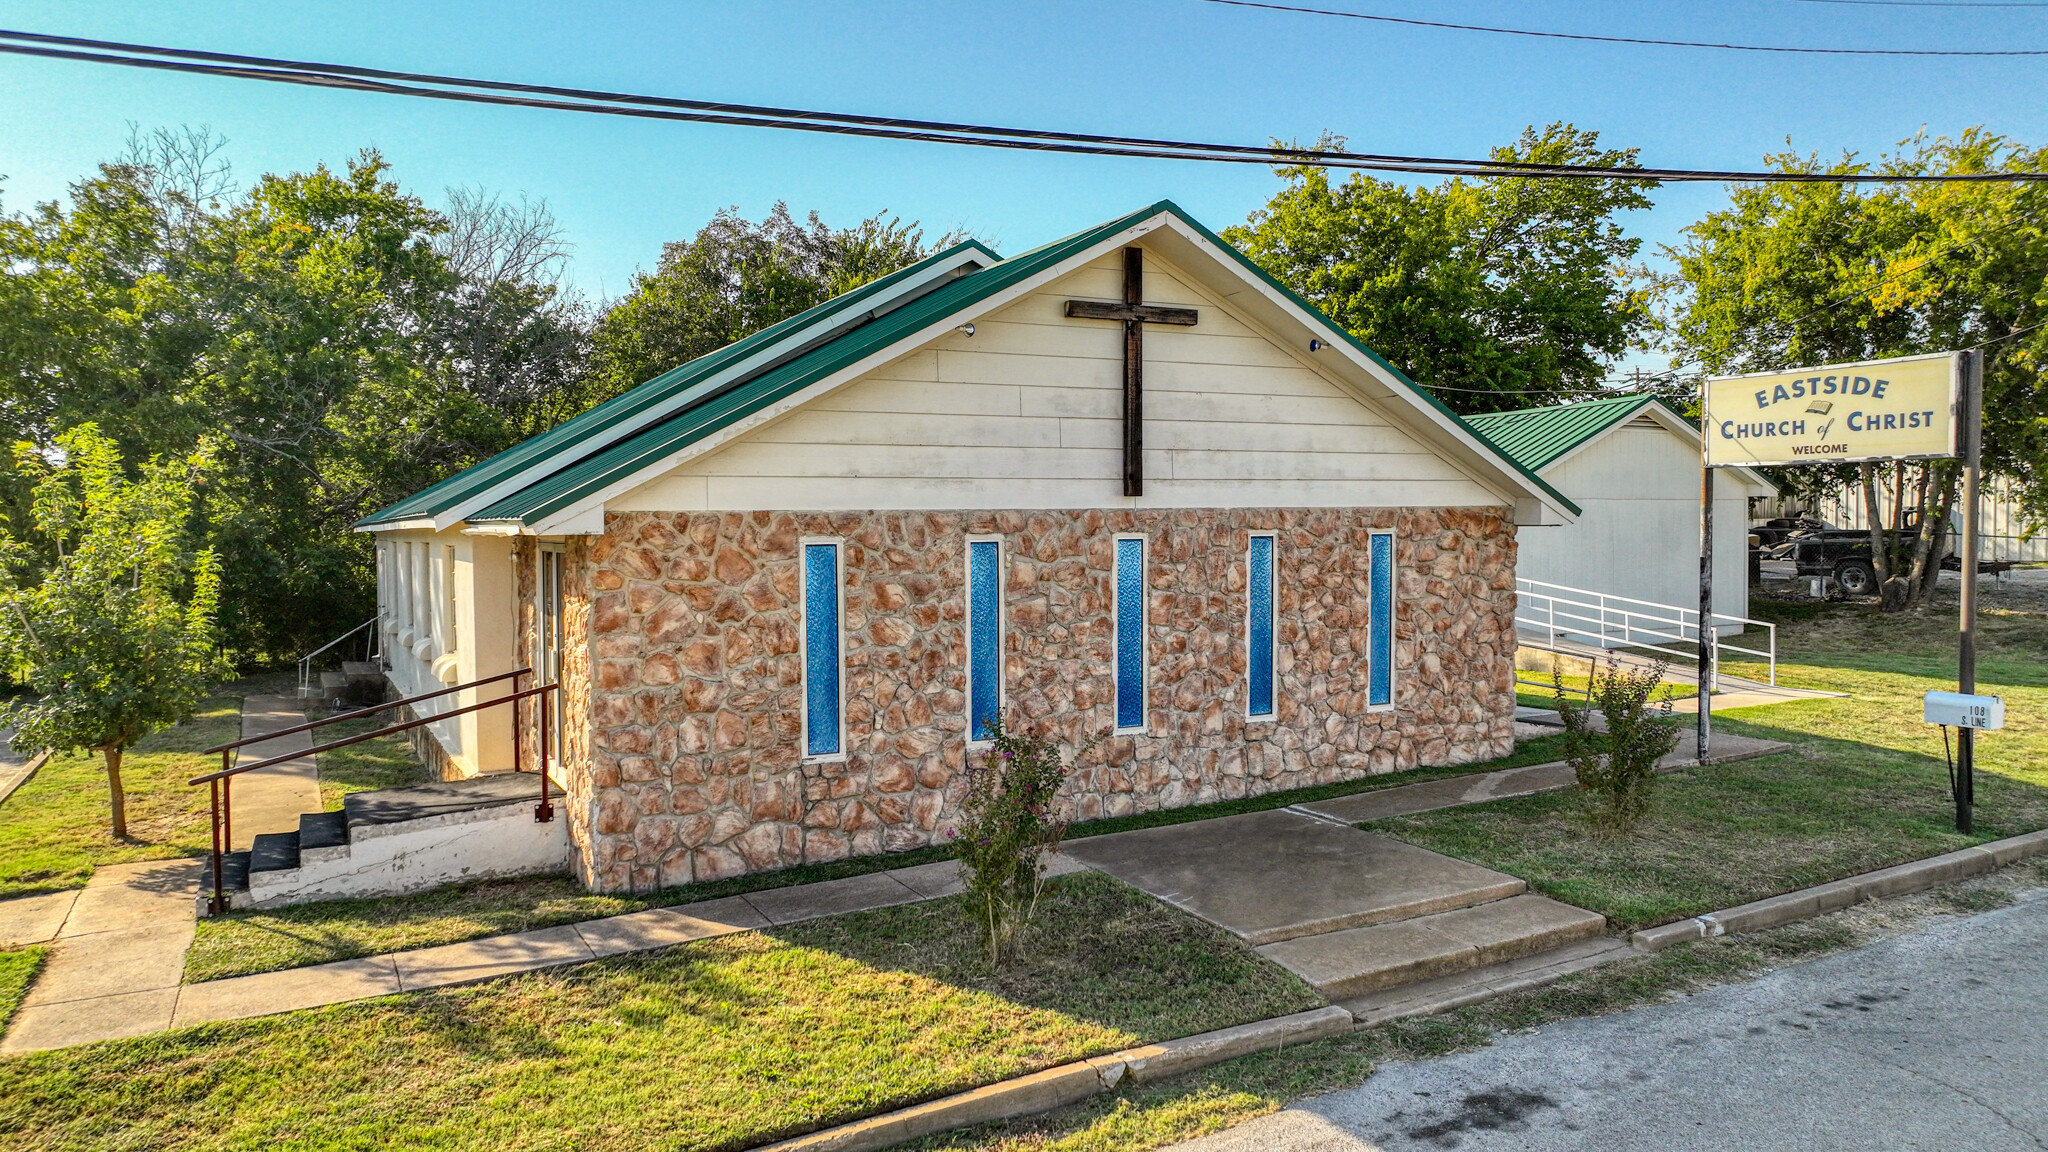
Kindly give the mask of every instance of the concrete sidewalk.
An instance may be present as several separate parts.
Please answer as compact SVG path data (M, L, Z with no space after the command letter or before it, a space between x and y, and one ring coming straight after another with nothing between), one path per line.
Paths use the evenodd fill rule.
M0 1053L37 1050L211 1021L265 1015L390 994L445 987L833 915L939 898L960 892L956 862L946 861L434 947L177 987L193 930L191 894L201 865L185 861L121 867L126 869L184 869L177 911L161 906L157 952L144 963L151 989L130 988L110 971L100 970L111 991L96 998L74 994L90 978L90 969L77 967L91 951L68 949L64 937L77 932L73 907L110 903L93 889L103 883L128 888L145 881L114 868L101 869L86 891L0 902L0 941L36 942L40 928L62 924L58 950L16 1022L0 1045ZM1568 786L1573 778L1568 765L1552 764L1455 777L1321 802L1309 823L1354 819L1332 807L1356 800L1359 811L1414 812ZM142 992L130 1017L110 1019L108 999ZM1062 875L1086 869L1077 852L1053 857L1050 874ZM1766 755L1785 746L1750 740L1748 755ZM129 895L136 908L158 905ZM122 936L123 947L138 948L138 941ZM58 992L43 992L55 980Z
M12 1054L149 1033L170 1027L180 996L185 959L195 935L194 899L204 865L200 860L170 860L97 867L84 889L0 902L0 946L50 942L52 953L0 1043L0 1054ZM306 756L240 776L232 789L234 848L246 848L256 834L297 829L300 814L322 809L313 757ZM241 732L246 739L306 722L291 697L257 695L244 698ZM312 747L304 732L238 749L238 762L248 762Z
M1576 772L1569 763L1560 761L1486 773L1444 778L1293 806L1298 810L1322 818L1354 824L1403 815L1567 789L1576 786ZM1718 733L1711 738L1710 750L1714 764L1768 756L1789 749L1788 743ZM1696 765L1697 732L1685 729L1675 750L1659 761L1658 771L1667 772Z
M301 814L323 811L315 758L309 755L237 776L232 783L232 850L247 850L257 834L296 831ZM241 738L247 739L307 722L297 698L281 695L250 695L243 699ZM249 763L312 748L312 733L297 733L244 746L236 751L236 764Z
M62 912L53 934L52 953L0 1043L0 1056L153 1032L170 1026L194 929L192 893L201 869L197 861L178 860L102 866L83 890L25 899L24 915L6 917L0 925L14 925L9 935L35 935Z
M936 899L961 892L956 861L942 862L754 893L429 948L189 985L177 997L173 1026L278 1013L358 999L453 986L841 914ZM1085 870L1082 864L1062 855L1050 860L1049 875L1063 875Z

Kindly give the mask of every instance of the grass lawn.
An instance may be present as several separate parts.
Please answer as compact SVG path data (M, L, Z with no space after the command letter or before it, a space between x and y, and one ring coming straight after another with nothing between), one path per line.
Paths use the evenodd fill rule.
M0 1144L17 1149L554 1149L735 1149L1108 1050L1313 1007L1320 998L1225 933L1096 874L1056 881L1023 962L1001 977L982 969L967 916L950 900L872 911L464 988L218 1025L0 1061Z
M42 965L46 950L38 946L26 948L0 951L0 1034L4 1034L7 1026Z
M237 737L241 696L233 685L201 704L191 722L153 734L128 751L123 762L129 837L118 841L110 835L106 774L101 756L54 755L36 777L0 806L0 898L83 886L95 865L196 855L208 850L208 790L186 784L191 777L219 768L218 758L199 755L199 750Z
M316 757L323 808L328 811L340 811L344 796L355 792L404 787L427 783L433 779L404 736L396 735L373 739L320 754ZM372 731L393 723L392 712L335 724L309 733L315 743L324 743Z
M854 859L694 884L630 897L592 894L563 876L502 880L441 889L411 897L331 901L201 920L186 966L185 981L198 982L442 944L726 896L927 863L950 858L950 848L939 846L885 856ZM1443 777L1557 760L1562 737L1544 737L1520 744L1510 756L1482 763L1421 769L1246 799L1103 820L1073 827L1069 839L1274 808ZM329 770L326 757L321 758L323 786Z
M1660 923L1911 859L2048 826L2048 615L1986 612L1980 621L1980 689L2006 696L2008 727L1979 740L1976 834L1956 834L1939 730L1920 722L1920 696L1929 689L1953 688L1955 620L1944 612L1884 616L1868 606L1847 605L1786 620L1780 634L1780 683L1851 693L1848 698L1812 700L1716 713L1717 730L1789 741L1795 748L1786 754L1659 777L1650 818L1626 839L1591 836L1580 793L1551 794L1375 822L1370 829L1521 876L1547 895L1601 912L1622 929ZM1762 669L1731 664L1736 675L1755 675Z

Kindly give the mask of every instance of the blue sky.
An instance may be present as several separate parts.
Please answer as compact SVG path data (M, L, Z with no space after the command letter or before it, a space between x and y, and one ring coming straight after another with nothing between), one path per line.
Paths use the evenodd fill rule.
M1007 3L335 3L154 0L148 4L14 1L0 22L13 29L658 94L990 123L1252 143L1337 131L1362 150L1476 156L1529 125L1567 119L1659 166L1754 167L1789 136L1800 150L1876 152L1923 127L1948 134L1978 123L2037 143L2048 114L2048 57L2003 60L1801 56L1548 41L1385 25L1176 0ZM547 198L575 243L572 282L593 298L618 295L664 242L689 235L720 205L757 217L778 199L842 225L884 209L937 230L962 226L1014 252L1168 196L1216 228L1240 221L1278 186L1265 168L1044 155L451 104L4 57L0 66L0 194L10 210L61 194L66 183L119 150L129 125L208 124L227 137L238 176L338 162L365 145L380 148L404 183L432 202L457 183ZM1335 1L1312 5L1421 18L1616 35L1832 47L2048 48L2048 8L1929 7L1774 0ZM1630 229L1657 243L1723 200L1718 186L1667 188Z

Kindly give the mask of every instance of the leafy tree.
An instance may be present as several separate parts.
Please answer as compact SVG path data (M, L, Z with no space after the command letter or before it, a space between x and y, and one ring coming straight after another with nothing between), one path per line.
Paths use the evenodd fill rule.
M1985 353L1984 452L1986 467L2018 481L2025 506L2037 522L2048 516L2048 393L2042 373L2048 322L2048 188L2033 184L1975 183L1947 185L1770 184L1734 187L1730 205L1687 228L1685 242L1666 251L1677 269L1663 284L1674 367L1706 374L1729 374L1982 347ZM1953 519L1959 468L1945 461L1931 464L1784 468L1777 471L1782 487L1810 495L1858 482L1872 499L1881 485L1898 495L1889 537L1876 530L1874 556L1888 609L1906 607L1932 590L1937 572L1934 547ZM1969 173L2041 170L2048 153L1975 128L1956 138L1916 136L1873 164L1850 154L1832 163L1789 151L1766 158L1774 169L1789 172ZM1907 513L1918 515L1918 531L1906 532Z
M357 517L496 452L581 408L588 318L553 282L563 249L547 207L457 189L445 215L399 187L375 152L362 153L343 169L263 176L243 192L231 188L218 139L202 130L137 135L125 156L72 186L68 200L0 219L0 420L12 436L51 449L57 430L92 421L132 460L186 455L210 440L217 468L202 496L210 543L222 560L224 637L246 659L285 657L328 638L370 614L373 581L368 543L348 530ZM19 513L28 497L19 482L0 493Z
M926 245L920 225L878 214L849 229L831 229L813 211L801 226L780 201L758 225L747 220L734 208L722 209L691 240L668 243L654 272L636 275L632 290L606 312L593 335L593 399L605 399L870 281L926 258L966 237L951 232Z
M1649 206L1654 182L1616 179L1591 181L1488 177L1413 188L1360 173L1334 186L1323 168L1280 168L1287 186L1224 238L1423 385L1442 386L1444 403L1465 413L1506 410L1597 391L1609 362L1627 350L1649 322L1647 292L1626 282L1640 242L1623 234L1616 214ZM1539 132L1530 127L1514 145L1492 150L1495 159L1633 167L1636 150L1600 149L1597 133L1558 123Z
M64 458L53 465L30 443L17 446L18 467L34 478L32 509L34 531L56 560L31 583L17 578L38 568L29 543L0 531L0 655L36 698L5 710L19 748L98 751L104 759L109 784L112 835L127 836L121 768L123 752L153 729L187 719L221 665L216 652L214 618L219 592L219 568L212 550L191 551L186 540L196 485L211 465L203 452L184 459L153 458L133 481L124 476L119 449L90 423L55 437Z

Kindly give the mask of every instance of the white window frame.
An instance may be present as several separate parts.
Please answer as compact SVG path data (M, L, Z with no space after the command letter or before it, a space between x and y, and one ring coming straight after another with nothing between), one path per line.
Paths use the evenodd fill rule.
M1247 565L1245 654L1247 659L1245 714L1249 723L1275 723L1278 719L1279 673L1278 668L1278 615L1280 558L1277 532L1272 530L1257 530L1248 533L1245 556ZM1251 581L1253 541L1260 538L1272 539L1272 558L1271 585L1269 589L1268 666L1271 676L1272 711L1265 714L1252 714L1252 619Z
M815 755L809 753L810 702L809 697L809 620L800 615L798 633L799 642L801 709L800 751L802 763L815 764L843 762L847 760L851 741L846 720L848 693L845 590L846 578L845 538L836 536L809 536L798 538L799 605L808 610L808 599L806 582L808 576L807 547L817 545L834 546L834 574L840 666L836 707L840 739L838 752Z
M1149 732L1149 699L1150 661L1149 612L1150 590L1149 579L1150 553L1149 536L1142 533L1118 533L1114 541L1137 540L1141 545L1138 636L1139 640L1139 676L1140 722L1134 726L1114 725L1122 693L1121 644L1122 614L1119 584L1119 549L1113 544L1110 577L1112 619L1112 708L1113 734L1143 735Z
M1386 536L1389 542L1388 595L1388 634L1386 647L1389 691L1387 702L1378 704L1368 703L1367 714L1396 711L1398 699L1398 663L1397 659L1399 598L1398 591L1398 537L1395 529L1374 529L1369 531L1367 560L1369 582L1371 575L1371 538ZM1378 649L1378 637L1371 632L1374 623L1368 599L1368 634L1370 647ZM1370 657L1377 654L1369 651L1367 693L1368 702L1371 694L1370 678L1372 671Z
M963 544L963 597L965 608L966 730L968 749L977 750L992 747L993 740L974 737L973 656L976 639L972 576L972 546L978 543L993 543L997 547L996 570L996 716L1000 718L1006 693L1007 654L1004 644L1007 628L1007 566L1004 553L1004 537L1000 535L968 535Z

